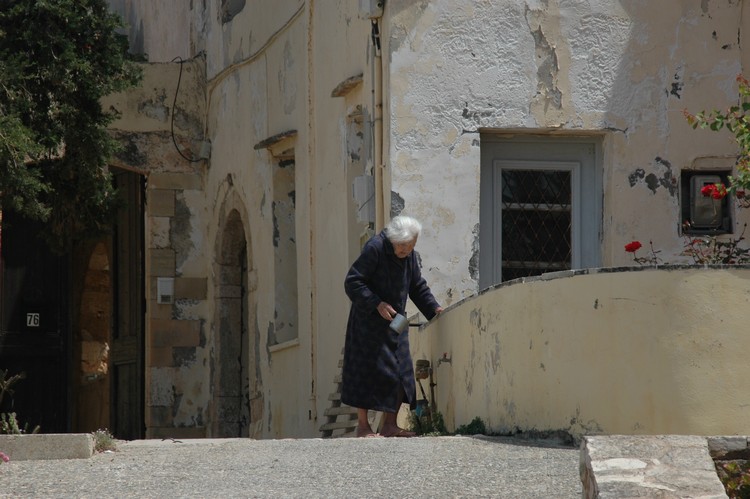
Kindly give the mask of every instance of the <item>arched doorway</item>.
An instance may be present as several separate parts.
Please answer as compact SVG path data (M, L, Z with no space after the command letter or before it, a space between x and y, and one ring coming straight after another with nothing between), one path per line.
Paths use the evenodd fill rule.
M70 369L73 390L72 425L73 431L86 432L107 428L119 439L142 439L144 432L144 343L143 339L144 323L144 262L144 178L137 173L113 168L115 184L125 204L118 211L111 236L81 242L73 253L73 276L79 276L72 282L73 302L72 365Z
M109 366L112 320L112 285L110 269L110 251L105 241L97 241L90 250L78 252L89 257L82 263L83 278L81 283L80 300L76 303L78 310L73 335L73 382L75 397L73 431L82 433L110 427L110 389Z
M249 339L250 309L250 290L248 284L249 257L244 227L239 212L235 209L229 213L219 235L215 289L216 303L214 325L214 335L212 373L212 434L216 437L238 437L251 435L250 426L253 422L250 407L250 392L256 393L257 378L254 374L255 366L250 366L255 356L251 356L251 345Z

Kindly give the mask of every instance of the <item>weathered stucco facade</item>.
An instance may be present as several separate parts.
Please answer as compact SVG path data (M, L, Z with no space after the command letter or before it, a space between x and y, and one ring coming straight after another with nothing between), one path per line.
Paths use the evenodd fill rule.
M683 169L732 170L735 148L730 134L691 130L682 110L722 109L738 101L735 77L745 69L747 56L743 47L743 30L749 19L741 1L646 2L642 1L529 1L457 2L440 0L427 2L390 1L386 7L390 65L387 95L389 155L387 159L394 192L407 211L428 222L429 229L420 240L425 265L440 295L450 303L477 291L478 262L480 209L481 151L489 137L501 137L512 142L538 133L553 144L556 138L578 137L602 143L595 167L602 174L598 192L584 193L601 199L594 236L597 246L588 267L625 265L631 258L622 248L630 240L652 241L667 262L688 261L678 255L682 251L680 177ZM734 225L740 229L748 216L737 212Z
M367 2L298 0L157 2L109 1L128 23L132 51L148 55L142 88L106 101L123 115L111 127L126 147L113 164L146 177L146 241L145 422L148 436L218 436L287 437L317 435L340 358L349 303L343 291L343 277L365 239L396 212L417 216L426 226L418 245L425 275L443 306L454 305L499 281L493 272L497 241L493 233L501 196L494 197L493 165L519 160L548 168L561 158L574 179L571 252L573 268L623 266L633 259L622 247L633 239L652 241L665 261L683 262L681 229L686 201L683 176L731 172L736 147L728 134L691 130L682 111L721 108L737 101L735 77L746 66L742 35L747 18L741 0L589 1L407 1ZM745 212L729 209L727 219L735 235L748 217ZM157 286L174 278L173 303L162 303ZM455 424L474 416L455 411ZM574 320L559 309L560 320Z
M365 175L365 86L361 83L368 59L369 20L359 18L358 8L341 1L320 10L303 1L242 8L243 2L223 2L218 5L140 5L135 2L112 2L130 24L131 37L150 58L141 90L111 98L109 103L123 115L111 128L134 145L147 181L147 275L149 280L146 340L146 435L283 437L316 434L320 425L317 414L325 408L340 355L346 306L341 279L367 231L367 223L358 220L350 186L355 177ZM157 279L175 277L174 304L157 304ZM153 22L165 27L158 39L149 39ZM176 150L170 138L172 130L184 157Z

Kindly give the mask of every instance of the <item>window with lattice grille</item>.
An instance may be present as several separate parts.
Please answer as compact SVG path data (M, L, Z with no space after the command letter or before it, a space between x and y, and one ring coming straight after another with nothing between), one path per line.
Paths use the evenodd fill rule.
M579 164L573 163L498 162L500 181L496 187L500 189L501 247L501 281L537 275L547 272L571 269L573 252L573 240L572 236L574 213L572 187L578 183L572 180L578 176Z
M552 272L599 265L599 237L601 221L601 169L597 166L599 140L574 137L509 136L481 134L482 157L480 197L480 289L505 281Z

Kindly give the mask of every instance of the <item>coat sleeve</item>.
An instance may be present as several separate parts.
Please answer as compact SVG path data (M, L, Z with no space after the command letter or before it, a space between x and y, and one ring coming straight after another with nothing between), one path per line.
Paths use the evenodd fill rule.
M369 311L375 309L382 300L371 288L369 283L372 282L372 278L376 271L380 259L382 255L380 250L376 244L369 242L364 247L361 254L353 264L346 276L344 285L346 294L351 300L354 306L360 309Z
M421 270L415 254L412 258L412 273L409 291L409 297L411 300L428 320L432 319L436 314L436 310L439 306L439 304L433 295L426 281L421 275Z

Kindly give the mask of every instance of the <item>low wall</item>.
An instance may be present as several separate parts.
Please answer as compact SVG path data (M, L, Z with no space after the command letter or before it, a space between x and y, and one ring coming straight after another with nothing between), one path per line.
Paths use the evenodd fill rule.
M413 359L429 359L433 367L437 410L442 413L449 430L480 416L492 432L566 431L576 437L586 434L663 434L728 435L746 433L750 423L750 392L748 388L750 267L716 267L672 266L655 268L595 269L556 273L493 287L448 308L438 319L411 333Z

